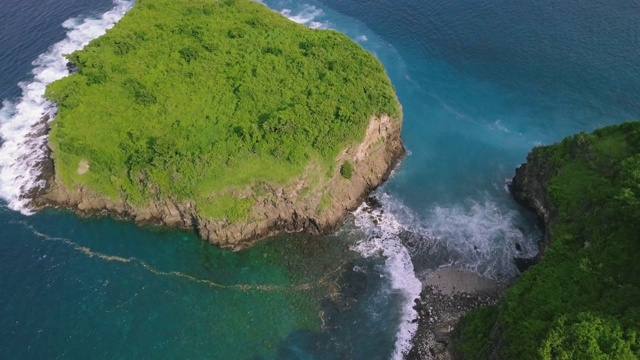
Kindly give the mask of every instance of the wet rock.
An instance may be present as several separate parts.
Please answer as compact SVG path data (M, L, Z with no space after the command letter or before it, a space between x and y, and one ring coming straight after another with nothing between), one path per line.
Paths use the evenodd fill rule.
M450 339L450 333L448 328L441 328L433 331L435 341L442 344L445 346L449 345Z
M460 318L469 311L477 307L495 303L499 300L507 286L507 284L491 280L474 273L452 269L438 269L425 280L423 290L417 302L424 311L419 311L418 329L412 340L412 348L404 359L411 360L447 360L452 359L451 338L456 325ZM456 282L459 286L454 288L451 284Z
M374 196L368 196L364 200L368 207L372 210L380 209L382 206L382 204L378 198Z
M538 258L536 257L530 258L526 258L514 257L514 262L519 271L522 273L532 266L536 264L538 262Z
M550 227L553 220L557 214L557 209L551 205L550 197L548 191L550 178L554 175L550 171L549 160L542 152L533 150L527 157L527 162L518 167L515 175L508 187L514 198L518 203L525 207L534 211L538 217L538 223L544 234L543 238L539 245L539 257L545 252L550 240Z
M69 73L72 74L76 72L77 72L78 68L77 68L76 64L75 64L71 62L67 62L66 67Z

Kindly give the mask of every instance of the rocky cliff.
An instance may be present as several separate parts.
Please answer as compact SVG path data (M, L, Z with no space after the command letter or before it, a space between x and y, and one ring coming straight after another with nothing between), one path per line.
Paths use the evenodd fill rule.
M249 201L252 205L249 216L244 220L215 219L204 217L193 201L178 201L167 199L158 199L144 206L137 206L120 199L115 200L102 196L83 186L77 186L71 190L56 176L50 155L42 167L49 170L42 175L47 184L44 190L32 195L31 206L36 209L47 207L67 208L83 216L106 215L132 220L139 224L149 224L195 230L202 238L222 246L237 249L245 247L262 238L284 232L305 232L311 234L318 234L334 228L340 223L347 212L357 207L366 195L386 179L405 151L400 136L402 120L383 115L372 117L361 143L345 148L336 158L331 174L327 174L318 163L310 162L303 174L282 185L262 184L243 189L233 189L219 195ZM353 169L351 176L347 178L341 174L341 164L350 163Z
M516 170L515 175L510 184L509 188L516 201L527 208L532 210L537 214L539 221L539 225L543 232L543 238L540 244L540 250L537 258L538 260L550 243L550 228L553 221L556 216L557 212L550 200L550 196L548 190L550 181L553 174L550 166L548 157L539 149L535 149L527 155L527 162L519 166Z

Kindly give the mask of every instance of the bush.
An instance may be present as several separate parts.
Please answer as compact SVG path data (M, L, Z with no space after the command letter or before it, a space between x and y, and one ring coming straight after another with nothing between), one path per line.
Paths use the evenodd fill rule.
M347 179L351 179L352 176L354 171L354 168L351 162L347 161L345 161L342 165L340 169L340 173L343 178Z

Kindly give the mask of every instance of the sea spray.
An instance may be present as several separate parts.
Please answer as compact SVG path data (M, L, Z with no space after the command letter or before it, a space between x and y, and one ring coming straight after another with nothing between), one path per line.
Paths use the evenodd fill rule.
M354 213L356 226L364 232L365 237L352 248L364 257L382 256L385 260L385 271L389 279L391 290L402 293L404 301L393 357L398 360L410 349L412 337L417 329L417 324L412 322L418 315L413 308L415 299L419 297L422 285L419 279L440 267L453 267L471 270L490 277L515 277L519 272L513 260L514 256L533 257L537 252L535 232L521 231L516 210L500 207L488 197L484 202L469 201L468 206L433 206L420 215L392 196L382 191L377 191L372 204L362 204Z
M380 256L385 257L385 270L390 281L391 290L400 293L404 299L392 359L401 359L407 354L411 347L411 340L417 329L417 322L413 321L419 316L414 308L415 301L420 295L422 284L415 276L413 264L408 250L400 240L399 235L404 229L392 215L385 214L379 209L375 209L364 203L354 213L356 226L364 231L366 238L355 245L353 249L365 257Z
M409 252L403 245L397 235L404 229L392 216L382 216L378 209L373 209L364 203L353 213L355 217L355 225L364 231L366 239L359 242L353 249L364 257L381 256L385 258L385 271L390 281L390 291L400 293L403 299L403 304L392 359L402 359L411 350L411 340L417 329L417 322L413 321L419 316L413 307L416 299L420 296L422 285L415 275L413 266ZM332 24L327 20L319 21L319 17L324 18L324 12L316 7L306 4L295 12L287 8L274 10L278 11L289 19L312 28L321 29L332 28ZM348 34L357 41L365 42L370 39L365 35ZM373 223L373 218L380 218L379 222Z
M533 258L537 252L537 240L539 233L535 231L523 231L518 221L518 211L498 206L498 204L487 197L483 202L469 200L467 204L462 204L451 206L434 206L428 211L426 222L429 227L427 231L428 236L452 251L458 252L460 267L475 271L484 275L494 277L513 277L520 274L514 262L515 257Z
M52 121L56 111L55 105L44 98L45 89L47 85L68 75L67 60L64 55L80 49L115 25L133 5L133 1L114 0L114 7L97 18L70 18L61 25L68 30L65 39L51 46L48 51L40 55L33 63L35 67L32 71L33 77L32 81L18 83L22 91L21 97L15 101L4 100L0 112L0 137L2 141L0 148L0 197L6 201L10 209L30 215L30 211L27 207L29 200L25 195L45 185L44 181L38 179L41 174L39 166L47 154L47 121Z
M443 205L433 204L422 213L418 213L387 193L376 194L380 203L380 213L374 221L384 223L393 220L394 228L382 227L378 231L388 231L393 234L402 233L402 242L406 246L416 265L414 269L420 278L438 267L453 267L470 270L486 276L498 278L506 277L510 278L518 275L519 271L514 261L514 257L531 258L537 254L537 244L540 234L532 224L524 222L516 209L498 205L492 197L487 195L481 200L468 200L463 204Z
M284 9L279 12L285 16L289 19L297 23L302 24L314 29L325 29L329 27L329 23L324 23L314 20L320 16L324 14L322 10L310 5L305 5L301 11L297 13L292 13L291 9Z

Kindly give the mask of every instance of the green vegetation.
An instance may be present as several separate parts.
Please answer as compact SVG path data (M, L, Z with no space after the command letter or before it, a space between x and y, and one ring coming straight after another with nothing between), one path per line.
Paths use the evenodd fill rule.
M333 199L331 195L324 193L326 194L323 194L316 210L316 212L320 214L330 207L331 204Z
M227 194L224 194L208 201L203 201L200 205L200 215L209 218L225 218L232 222L246 221L249 217L252 205L251 200L247 198L242 199L238 199Z
M140 0L116 26L81 50L67 56L78 68L77 73L53 83L47 89L47 97L58 104L58 115L52 125L50 140L58 176L68 188L82 184L113 199L120 198L139 206L158 199L192 199L203 213L212 217L226 216L242 220L250 210L250 202L236 204L224 196L260 183L284 183L303 172L309 162L316 162L323 169L331 169L339 150L362 140L371 115L384 114L399 117L399 109L393 88L381 64L370 54L342 34L328 30L314 30L292 22L261 4L248 0ZM89 170L80 171L79 164L83 159Z
M340 173L342 177L346 179L350 179L352 177L354 170L353 164L349 161L345 161L342 165L340 169Z
M551 201L559 212L551 228L551 243L540 263L526 271L497 306L470 313L462 322L457 348L465 359L485 359L494 348L505 359L640 359L640 123L627 123L598 130L591 134L582 133L566 139L556 145L533 149L530 159L548 164L547 180Z
M491 349L491 345L489 341L491 331L494 325L497 314L497 307L493 305L489 305L475 310L462 318L458 326L459 332L458 336L465 341L454 343L455 349L458 353L462 354L464 359L487 359Z

